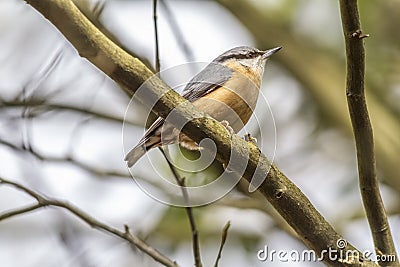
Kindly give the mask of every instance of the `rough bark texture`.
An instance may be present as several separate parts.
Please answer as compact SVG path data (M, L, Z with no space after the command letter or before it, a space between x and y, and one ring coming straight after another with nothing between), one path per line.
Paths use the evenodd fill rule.
M380 262L381 266L398 266L397 256L389 225L380 192L376 168L373 133L366 102L364 88L365 58L365 53L363 39L369 36L362 33L360 24L357 4L357 0L340 0L340 5L343 29L346 46L347 62L347 74L346 93L351 120L356 143L359 178L361 193L368 220L374 241L377 255L382 256L395 255L397 262L387 261Z

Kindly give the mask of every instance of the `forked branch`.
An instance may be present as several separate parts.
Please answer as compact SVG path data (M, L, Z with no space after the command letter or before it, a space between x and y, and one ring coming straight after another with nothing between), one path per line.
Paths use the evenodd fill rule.
M124 231L119 230L99 221L70 203L46 197L19 183L0 178L0 184L11 186L26 193L27 194L36 199L37 203L29 206L5 212L0 214L0 221L10 218L14 216L24 214L37 209L50 206L57 207L67 210L79 218L92 227L106 232L116 236L124 240L133 245L151 257L165 266L174 267L178 267L178 264L162 254L150 246L142 240L131 233L128 226L124 225Z

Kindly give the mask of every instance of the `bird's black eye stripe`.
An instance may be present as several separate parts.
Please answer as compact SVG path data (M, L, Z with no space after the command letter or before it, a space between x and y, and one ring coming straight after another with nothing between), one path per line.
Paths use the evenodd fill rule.
M233 58L238 59L248 59L253 58L258 55L260 55L260 52L258 51L244 52L242 51L238 53L230 53L222 55L215 59L214 62L219 62L219 63Z

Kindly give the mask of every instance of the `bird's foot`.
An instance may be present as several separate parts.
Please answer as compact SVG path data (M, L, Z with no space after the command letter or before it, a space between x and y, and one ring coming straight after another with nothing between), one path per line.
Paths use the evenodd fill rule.
M224 163L222 163L222 166L225 171L225 172L229 173L233 173L233 171L229 169L227 165Z
M257 140L254 136L253 138L250 133L246 133L244 136L244 140L248 142L250 142L254 144L258 143L257 142Z

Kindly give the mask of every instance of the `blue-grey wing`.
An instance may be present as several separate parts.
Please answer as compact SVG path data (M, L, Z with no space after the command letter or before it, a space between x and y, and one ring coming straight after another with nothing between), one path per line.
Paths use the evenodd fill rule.
M211 92L222 85L231 78L233 72L230 68L220 64L211 63L205 68L201 72L191 79L182 92L182 96L192 102L205 95ZM138 146L143 145L147 141L149 137L153 135L158 128L163 125L165 119L159 117L147 130L143 137L139 142Z
M217 88L221 86L228 80L231 78L233 72L230 68L223 65L214 63L210 63L209 65L194 77L191 79L182 92L182 96L192 102L205 95L211 92Z

